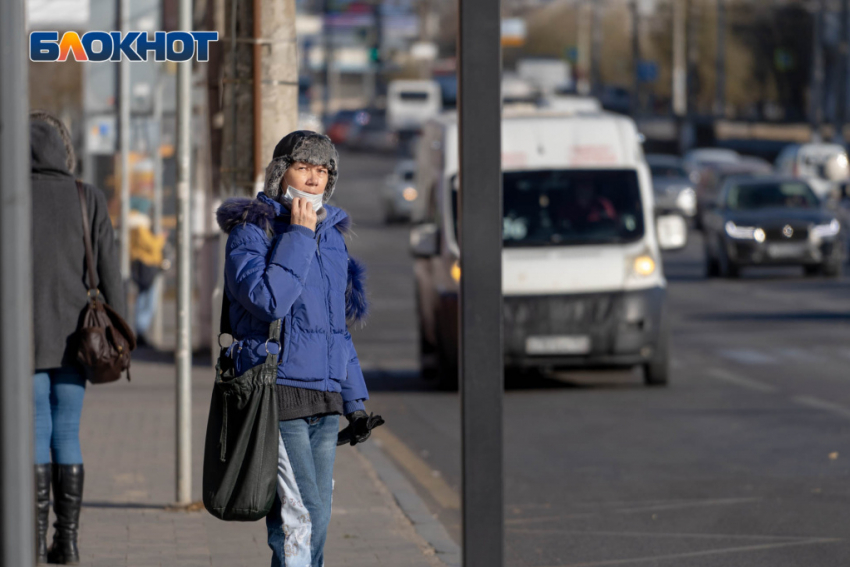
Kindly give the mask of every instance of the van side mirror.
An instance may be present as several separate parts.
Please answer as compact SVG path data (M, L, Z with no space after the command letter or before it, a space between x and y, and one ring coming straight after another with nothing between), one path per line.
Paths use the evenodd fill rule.
M662 250L669 251L683 249L687 243L687 224L685 220L681 215L675 214L659 216L656 220L656 227L659 246Z
M413 256L417 258L427 258L435 256L439 254L439 229L437 225L432 223L425 223L411 228L410 237L410 251Z

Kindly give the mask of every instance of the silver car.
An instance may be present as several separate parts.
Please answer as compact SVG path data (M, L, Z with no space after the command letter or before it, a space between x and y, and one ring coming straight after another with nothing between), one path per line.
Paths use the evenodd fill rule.
M416 188L415 175L416 161L411 159L405 159L398 162L392 174L387 176L382 193L382 200L385 222L389 224L395 222L409 221L413 205L418 196L418 192Z
M683 162L679 157L671 155L651 154L645 157L650 168L655 199L655 207L657 212L668 212L675 211L680 213L687 218L693 218L697 211L697 197L695 189L695 185L685 169Z

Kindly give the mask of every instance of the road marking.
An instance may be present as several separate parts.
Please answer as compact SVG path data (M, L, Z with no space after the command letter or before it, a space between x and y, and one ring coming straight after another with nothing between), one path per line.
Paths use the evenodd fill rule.
M850 418L850 409L840 405L813 397L807 396L798 396L791 399L796 403L817 409L821 409L846 418Z
M723 349L719 351L720 356L744 364L753 365L772 364L777 362L777 359L757 350L751 349Z
M446 509L456 510L460 508L460 497L448 484L441 475L434 475L434 469L405 445L401 440L389 431L386 427L374 430L372 434L373 438L380 442L381 448L387 453L415 479L421 486L427 490L440 506Z
M794 546L809 545L840 542L840 539L812 539L810 540L747 546L743 546L710 550L636 558L565 564L551 567L597 567L655 562L668 560L707 556L723 554L760 551Z
M558 533L574 535L592 535L626 537L647 538L717 539L757 540L762 541L766 540L778 543L793 542L799 543L827 539L797 536L751 535L717 533L719 534L705 533L660 532L626 532L595 530L545 529L527 529L509 528L512 532L523 533Z
M611 510L606 510L594 512L582 512L564 515L535 518L522 518L506 520L506 525L522 525L543 522L549 522L561 520L592 517L597 517L606 514L629 514L656 511L681 509L712 506L741 504L758 501L758 498L727 498L721 499L679 501Z
M776 388L771 385L755 380L737 375L724 369L715 367L707 369L706 374L710 377L744 388L765 393L771 393L776 391Z

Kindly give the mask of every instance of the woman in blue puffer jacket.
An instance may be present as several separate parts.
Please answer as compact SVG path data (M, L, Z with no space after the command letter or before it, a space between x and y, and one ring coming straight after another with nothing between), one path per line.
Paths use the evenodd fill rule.
M338 174L338 155L329 138L314 132L296 131L281 139L266 171L265 190L254 199L238 198L228 199L216 212L220 227L229 234L226 247L225 292L230 303L229 315L235 342L230 352L238 373L264 362L270 321L284 319L276 389L280 426L277 500L266 520L269 545L273 552L272 567L321 567L331 509L332 475L341 414L347 417L353 444L368 439L370 421L363 404L369 396L348 327L366 315L362 267L349 256L344 238L351 224L346 212L327 204L334 190Z

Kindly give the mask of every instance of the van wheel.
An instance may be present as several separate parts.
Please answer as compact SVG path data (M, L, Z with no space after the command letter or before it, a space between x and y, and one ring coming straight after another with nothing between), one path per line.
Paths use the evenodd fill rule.
M669 326L666 314L662 314L662 319L655 351L649 362L643 364L644 382L646 386L667 386L669 379Z

